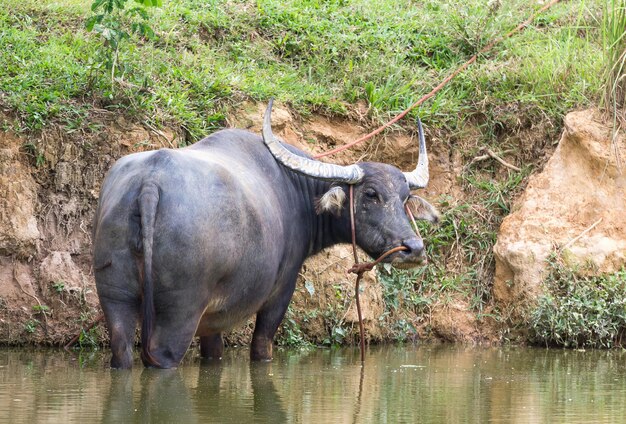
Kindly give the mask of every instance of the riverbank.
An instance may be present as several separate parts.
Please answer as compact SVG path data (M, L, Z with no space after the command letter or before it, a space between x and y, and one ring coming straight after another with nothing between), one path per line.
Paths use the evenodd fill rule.
M230 126L258 131L262 107L270 96L277 96L276 131L283 139L315 154L356 139L413 102L489 41L526 18L535 8L526 2L484 3L427 2L419 7L383 1L310 3L290 2L214 2L202 8L187 0L149 11L156 38L133 36L117 51L117 70L108 68L101 55L107 46L99 34L83 28L90 14L89 5L77 0L46 3L6 0L0 15L0 48L10 53L0 56L0 189L5 194L0 204L0 344L62 344L100 314L91 271L90 242L91 222L103 176L117 158L135 151L188 145L219 127ZM518 322L493 302L495 262L492 250L499 226L534 173L540 171L556 147L567 111L597 105L600 89L598 8L563 2L540 17L532 27L481 59L433 100L417 111L425 125L431 161L431 183L421 194L443 212L440 227L420 227L428 247L429 266L407 273L380 268L377 279L366 282L366 325L370 342L440 340L479 343L525 342ZM283 345L352 343L356 336L352 281L342 271L350 265L349 257L340 248L308 262L277 341ZM417 156L413 115L380 137L329 160L342 163L373 159L411 170ZM106 332L100 326L80 340L86 345L106 343ZM249 324L227 337L230 344L244 344L252 331ZM494 155L519 169L503 166Z

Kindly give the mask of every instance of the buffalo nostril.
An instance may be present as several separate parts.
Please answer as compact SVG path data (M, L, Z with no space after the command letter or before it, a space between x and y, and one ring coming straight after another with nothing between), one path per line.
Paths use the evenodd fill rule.
M424 249L424 245L422 239L412 238L413 239L403 240L402 245L408 249L408 253L415 255L421 255Z

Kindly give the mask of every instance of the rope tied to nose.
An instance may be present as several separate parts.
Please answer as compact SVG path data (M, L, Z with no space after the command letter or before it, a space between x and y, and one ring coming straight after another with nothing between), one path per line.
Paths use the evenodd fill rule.
M353 273L357 275L355 286L355 300L359 324L360 338L360 351L361 363L363 364L365 360L365 341L364 328L360 303L360 282L365 272L371 271L374 267L391 254L408 249L404 246L398 246L385 252L375 260L370 262L360 263L357 254L355 221L354 216L354 204L353 185L349 185L349 202L352 244L354 260L354 264L348 271L348 273ZM419 234L414 217L408 206L404 207L412 223L415 230Z

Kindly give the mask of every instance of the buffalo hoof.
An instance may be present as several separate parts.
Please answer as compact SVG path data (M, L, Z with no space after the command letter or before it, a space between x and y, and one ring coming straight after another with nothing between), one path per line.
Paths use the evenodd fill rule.
M213 335L200 337L200 354L203 359L220 360L222 359L224 348L223 342L221 334L215 334Z
M273 349L273 345L271 340L265 340L262 342L258 342L252 344L250 355L252 361L267 362L271 361L273 356L272 354Z

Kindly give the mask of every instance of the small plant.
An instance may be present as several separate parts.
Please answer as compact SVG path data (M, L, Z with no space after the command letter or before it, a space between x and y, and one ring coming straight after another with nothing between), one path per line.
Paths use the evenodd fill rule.
M82 328L79 337L78 344L78 348L81 350L87 349L96 350L98 349L98 336L95 328L91 328L88 332L83 329Z
M39 325L39 321L35 319L30 319L32 320L28 320L24 325L24 329L27 333L32 334L36 331L37 326Z
M53 289L54 289L57 294L61 294L64 292L65 288L65 283L62 281L57 281L52 284Z
M343 345L345 342L347 331L342 325L339 324L329 329L329 332L326 338L322 341L322 345L330 346L334 346L334 347Z
M498 0L486 2L487 10L484 10L484 4L477 5L469 4L459 9L451 15L452 28L458 38L458 43L461 50L466 54L471 55L475 54L486 44L486 40L493 36L493 27L494 22L498 17L498 12L502 3Z
M39 314L47 315L50 313L50 309L48 306L44 305L34 305L32 308L34 313Z
M281 325L281 331L280 336L277 340L277 343L282 346L289 347L299 347L309 345L298 323L294 317L294 314L290 305Z
M118 73L123 75L128 69L127 64L120 62L120 49L125 41L130 40L132 33L150 39L155 37L154 32L147 22L149 18L148 12L140 6L124 10L128 0L94 0L91 9L95 14L88 18L85 25L87 30L98 33L101 37L103 42L96 58L92 63L92 69L98 69L103 66L110 71L112 86ZM161 6L161 0L134 0L144 6Z
M617 128L623 128L626 123L626 0L607 0L601 25L602 31L602 40L604 55L603 77L604 87L602 98L603 106L611 113L613 120L613 131L612 142L617 143ZM623 158L619 157L619 148L613 147L617 158L617 162L621 168Z
M321 342L323 345L330 346L336 346L344 344L348 332L344 325L345 325L343 317L347 304L345 300L341 306L333 306L328 303L328 308L322 311L321 313L326 331L326 335ZM350 303L350 298L346 301Z
M36 145L30 142L28 142L23 145L24 152L30 157L34 159L35 166L39 168L45 165L45 157L43 153L38 149Z

